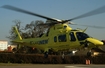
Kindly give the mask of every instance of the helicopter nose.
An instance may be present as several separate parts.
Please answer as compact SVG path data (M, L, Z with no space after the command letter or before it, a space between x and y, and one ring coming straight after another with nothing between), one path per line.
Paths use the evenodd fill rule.
M97 45L103 45L103 42L99 41L99 42L95 44Z
M105 44L99 40L93 38L89 38L86 40L92 43L97 46L103 46Z

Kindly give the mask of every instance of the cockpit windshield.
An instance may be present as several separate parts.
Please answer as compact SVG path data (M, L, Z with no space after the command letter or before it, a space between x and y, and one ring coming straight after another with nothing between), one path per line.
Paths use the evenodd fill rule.
M77 38L79 41L85 40L86 38L90 38L89 37L86 33L80 32L76 32Z

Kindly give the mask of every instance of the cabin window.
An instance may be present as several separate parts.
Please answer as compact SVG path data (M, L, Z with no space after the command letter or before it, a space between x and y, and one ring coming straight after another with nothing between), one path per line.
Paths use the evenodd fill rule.
M71 32L70 35L70 41L76 41L76 39L73 32Z
M57 42L57 37L55 35L54 40L54 42Z
M84 39L88 38L90 37L86 34L81 32L77 32L76 34L79 41L86 40Z
M66 42L66 34L62 35L59 35L58 38L59 42Z

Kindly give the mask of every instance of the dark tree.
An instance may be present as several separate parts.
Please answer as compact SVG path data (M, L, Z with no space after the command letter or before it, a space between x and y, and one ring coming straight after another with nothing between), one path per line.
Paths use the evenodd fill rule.
M25 29L23 30L27 31L25 33L26 37L24 38L29 38L29 37L33 38L38 37L43 33L45 32L47 28L43 25L44 26L38 24L44 24L44 22L40 20L36 20L38 21L33 21L29 24L26 24ZM24 35L24 34L23 33L23 35Z
M37 20L37 21L33 21L30 24L26 24L25 27L23 27L21 26L21 21L20 20L15 20L15 21L13 21L15 24L14 26L16 26L22 38L26 39L26 38L36 38L36 37L39 37L41 34L43 34L45 31L47 31L48 28L47 26L43 25L42 24L44 24L44 22L40 20ZM14 32L12 27L9 33L10 33L10 36L7 36L7 38L9 38L10 40L14 40L16 37L15 33ZM40 24L41 24L41 25Z

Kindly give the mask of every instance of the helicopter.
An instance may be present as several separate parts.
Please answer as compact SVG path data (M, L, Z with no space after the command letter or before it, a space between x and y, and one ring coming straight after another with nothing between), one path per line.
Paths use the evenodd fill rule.
M3 8L19 12L35 16L42 18L47 19L47 22L43 24L38 24L42 26L45 25L46 25L50 27L47 31L47 32L42 34L40 37L36 38L34 38L22 39L21 35L20 35L16 26L13 27L13 29L16 35L16 39L11 42L13 42L21 45L25 45L30 47L34 47L39 49L43 51L45 53L49 53L50 51L55 52L63 51L71 49L76 49L76 50L80 49L89 48L89 49L96 48L102 46L103 46L103 42L102 42L99 40L89 36L89 35L85 33L85 32L87 28L84 30L77 29L73 29L67 24L74 24L70 21L74 20L90 16L98 14L103 13L105 12L105 10L103 10L105 7L105 6L103 6L99 8L89 12L73 18L66 20L61 20L54 18L52 18L45 16L35 13L25 10L12 6L8 5L5 5L1 7Z

